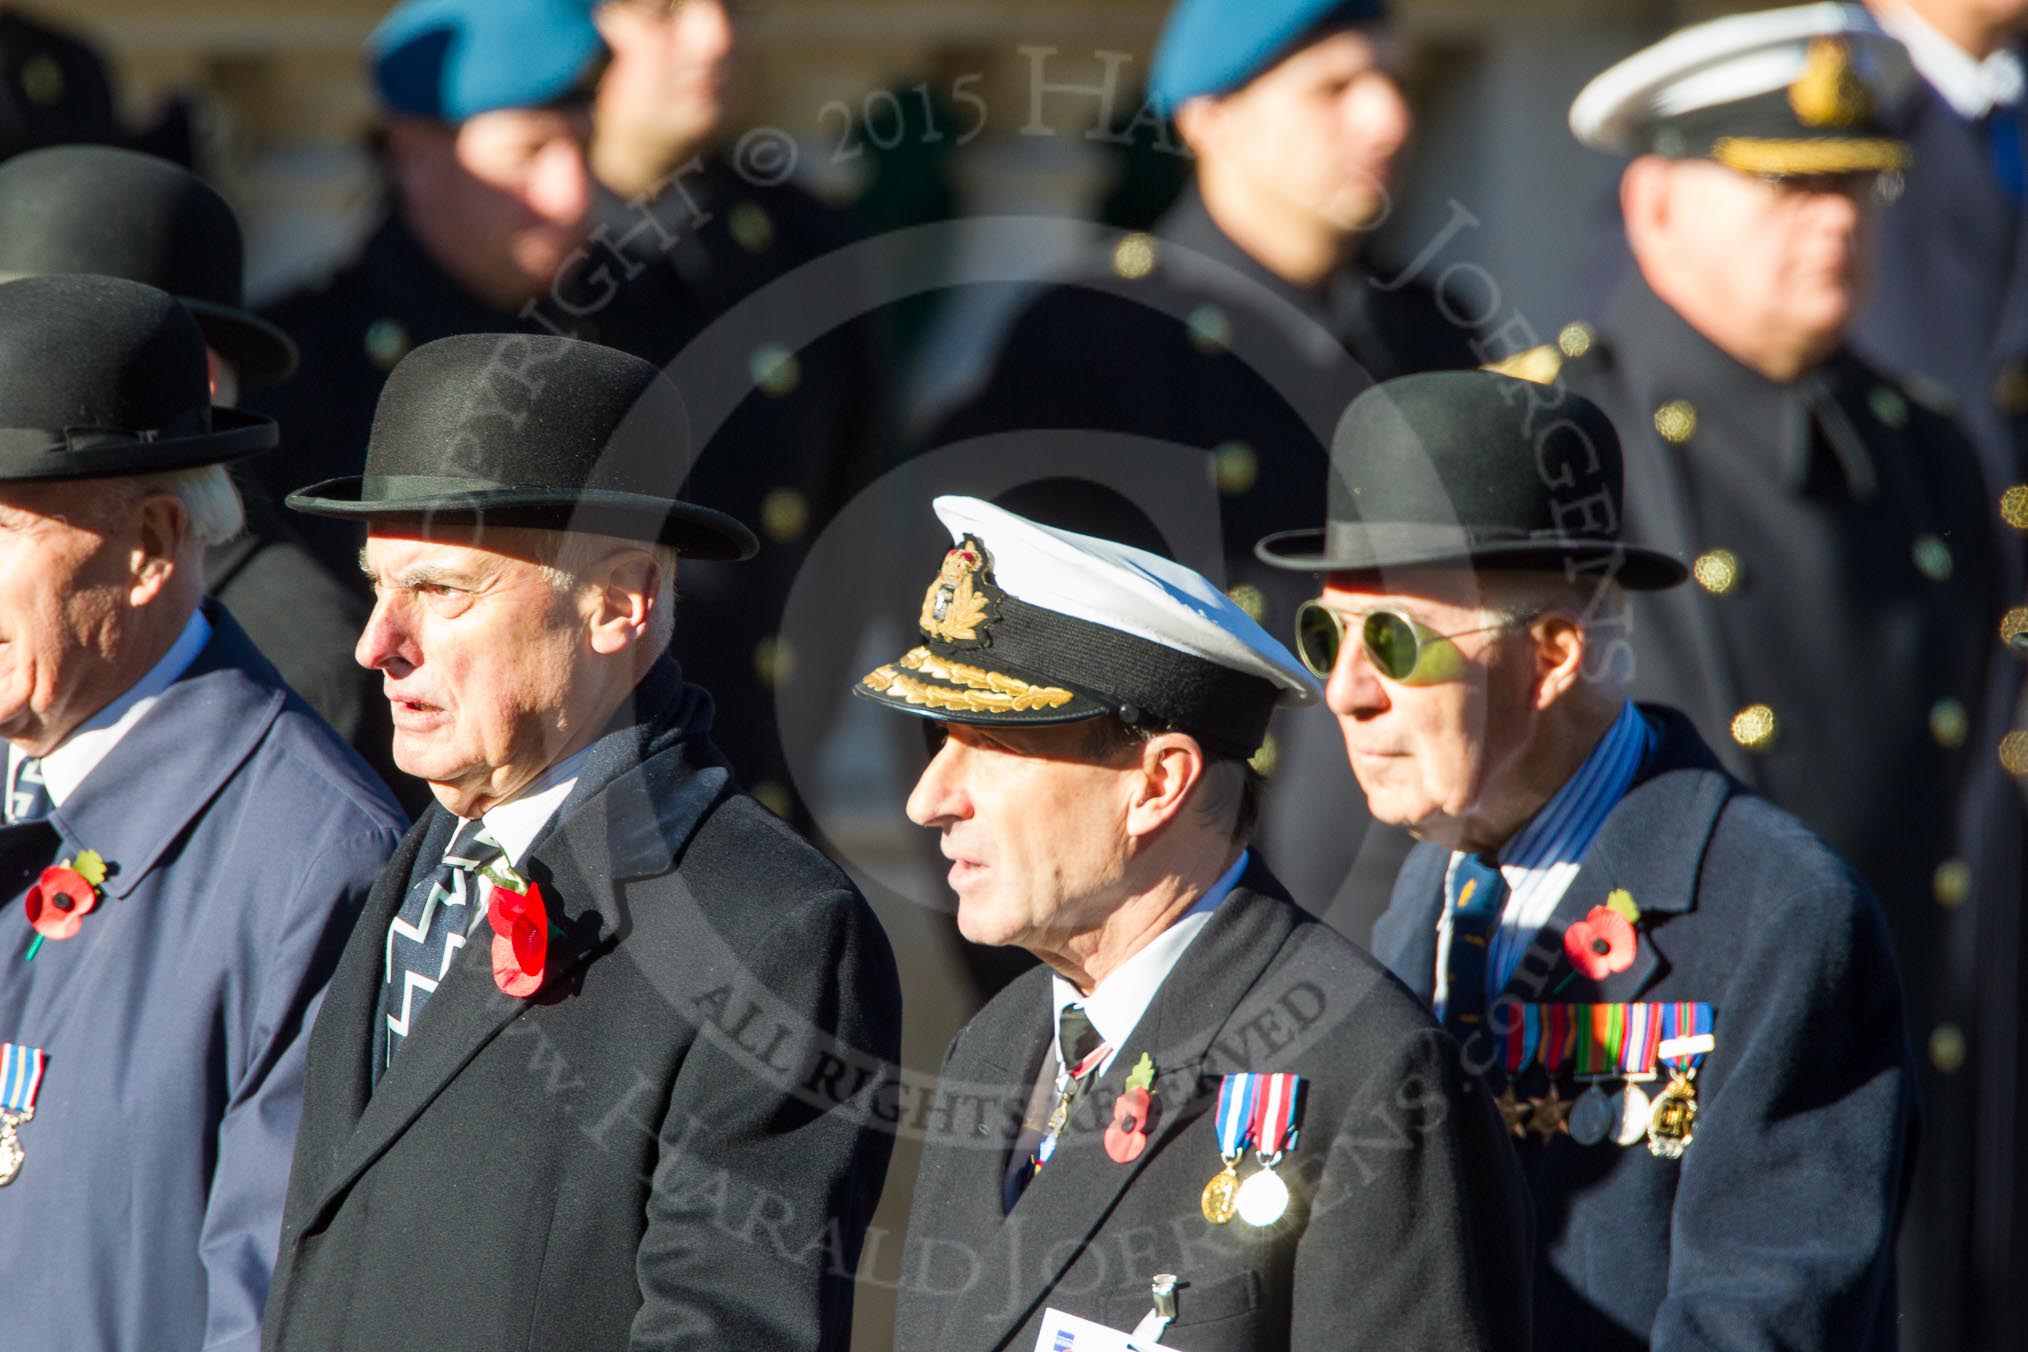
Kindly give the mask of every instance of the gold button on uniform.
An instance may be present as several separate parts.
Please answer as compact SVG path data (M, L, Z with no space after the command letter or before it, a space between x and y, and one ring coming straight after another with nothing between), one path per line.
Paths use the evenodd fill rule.
M1998 750L1998 757L2004 769L2010 774L2017 776L2028 776L2028 731L2015 730L2008 733L2001 739Z
M2002 644L2011 644L2018 637L2028 633L2028 606L2012 608L2004 614L1999 631Z
M1916 536L1912 544L1911 554L1917 570L1930 581L1941 582L1950 579L1954 564L1949 548L1941 538L1933 534L1924 533Z
M1126 280L1137 280L1146 276L1152 271L1156 263L1157 253L1154 238L1146 233L1136 232L1125 236L1116 244L1112 257L1112 266L1117 275Z
M1933 1030L1929 1040L1929 1057L1935 1068L1946 1074L1953 1074L1963 1066L1967 1053L1966 1042L1962 1031L1955 1023L1944 1022L1940 1024Z
M2014 415L2028 413L2028 369L2017 363L2009 363L1998 372L1993 383L1992 394L1994 404L2004 412Z
M1256 453L1245 442L1232 441L1221 444L1213 449L1211 464L1212 480L1219 493L1228 496L1235 496L1251 490L1258 478L1258 459Z
M1216 355L1228 350L1232 335L1232 324L1229 316L1219 305L1205 304L1194 309L1187 318L1186 324L1192 344L1205 355Z
M1777 735L1778 725L1774 711L1767 704L1753 704L1739 711L1731 722L1730 732L1735 742L1747 751L1761 752L1771 748Z
M1653 423L1656 431L1668 443L1680 445L1688 442L1695 433L1697 425L1697 414L1693 405L1687 400L1675 399L1662 404L1653 414Z
M736 242L750 253L764 253L774 241L774 229L771 219L763 207L750 201L742 201L732 208L728 215L728 231Z
M803 495L793 488L783 487L768 493L761 504L761 518L764 531L776 543L788 543L799 537L807 527L809 516L808 504Z
M1263 592L1257 587L1251 584L1241 584L1227 590L1229 599L1251 619L1258 624L1263 622L1266 609L1266 599Z
M1933 705L1929 715L1929 728L1934 739L1941 747L1954 748L1964 745L1969 730L1969 720L1966 708L1958 699L1948 697L1939 700Z
M2003 521L2014 529L2028 531L2028 485L2016 485L2005 490L2000 499L1999 510Z
M1583 322L1572 322L1564 326L1558 333L1557 346L1564 356L1573 359L1583 356L1592 346L1595 335L1593 329Z
M772 636L761 641L756 647L753 660L756 674L762 683L772 688L788 682L794 667L794 655L788 641L778 636Z
M1887 385L1878 385L1871 390L1868 397L1869 406L1877 420L1888 428L1898 430L1906 426L1909 412L1906 399L1899 390Z
M1715 596L1726 596L1736 591L1741 581L1741 568L1738 558L1731 550L1721 548L1704 552L1694 561L1692 570L1695 580L1709 593Z
M1960 907L1969 894L1972 876L1969 864L1961 858L1946 859L1935 871L1933 885L1935 898L1938 903L1948 909Z
M756 386L769 396L780 397L794 390L800 379L800 364L795 354L780 343L765 343L755 350L749 361L749 373Z
M391 318L382 318L369 325L364 334L364 349L370 361L381 370L391 370L411 348L412 341L404 325Z

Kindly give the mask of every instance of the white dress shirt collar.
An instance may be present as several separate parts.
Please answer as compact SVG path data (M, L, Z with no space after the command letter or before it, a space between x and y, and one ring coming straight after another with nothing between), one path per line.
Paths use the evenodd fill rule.
M1243 853L1185 913L1100 982L1088 998L1060 974L1053 976L1052 1028L1059 1027L1064 1007L1078 1002L1103 1040L1113 1049L1096 1070L1103 1075L1127 1041L1170 972L1242 876L1249 861L1250 850ZM1061 1046L1055 1049L1059 1065L1063 1063Z
M516 798L489 809L482 817L488 832L501 847L509 864L518 868L529 847L575 786L590 749L588 745L547 770Z
M1976 121L1996 107L2011 107L2023 99L2024 73L2020 53L2005 45L1982 60L1973 57L1907 5L1881 6L1876 17L1882 28L1903 43L1915 68L1954 112L1967 121Z
M162 657L133 685L71 732L58 747L40 759L42 774L52 803L61 807L90 774L192 664L211 637L211 625L200 611L194 611L176 640ZM20 764L28 758L17 747L8 747L6 786L11 790Z

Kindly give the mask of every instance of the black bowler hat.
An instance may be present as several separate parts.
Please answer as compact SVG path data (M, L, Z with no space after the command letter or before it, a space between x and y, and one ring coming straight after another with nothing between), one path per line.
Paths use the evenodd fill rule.
M175 295L193 313L209 344L230 361L246 386L278 382L296 369L297 351L285 333L246 310L243 287L243 241L239 223L225 200L194 174L170 162L136 152L96 146L63 146L26 153L0 165L0 280L61 273L90 273L142 282Z
M211 405L206 342L190 312L169 294L137 282L95 275L32 277L0 286L0 480L15 481L119 477L180 470L238 459L276 445L276 425L267 418Z
M1364 572L1416 567L1468 565L1482 569L1576 571L1607 576L1634 590L1662 589L1683 582L1688 569L1674 557L1620 539L1624 471L1619 440L1606 414L1590 401L1568 392L1556 406L1537 407L1543 387L1485 370L1413 374L1374 386L1356 398L1338 423L1332 446L1325 527L1272 534L1255 547L1260 560L1280 568L1306 572Z
M580 531L667 543L691 558L749 559L759 548L751 530L724 513L678 500L678 490L692 463L684 405L674 383L648 362L612 348L553 336L467 334L442 339L415 349L394 368L379 399L362 475L328 480L288 495L287 505L309 514L341 518L424 519Z

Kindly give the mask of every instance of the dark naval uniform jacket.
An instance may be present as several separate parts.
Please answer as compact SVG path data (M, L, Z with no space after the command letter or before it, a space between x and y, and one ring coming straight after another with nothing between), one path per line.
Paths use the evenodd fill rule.
M1032 432L1025 442L981 442L976 454L990 462L1034 463L1036 475L1070 475L1119 453L1122 436L1177 449L1176 471L1163 478L1138 473L1123 489L1181 549L1182 523L1207 512L1216 520L1223 557L1192 562L1227 587L1271 634L1291 635L1296 605L1314 594L1314 580L1267 567L1254 558L1253 543L1272 532L1314 525L1333 429L1352 398L1377 381L1420 371L1468 368L1483 360L1460 310L1424 281L1363 260L1343 270L1321 294L1292 285L1264 267L1217 226L1194 186L1150 231L1108 241L1105 264L1041 291L1014 318L985 384L938 425L931 440L937 448L996 433ZM1295 892L1333 913L1369 822L1327 709L1280 710L1271 727L1273 779L1259 838ZM1392 880L1407 840L1397 838L1364 887L1343 890L1354 911ZM1377 913L1367 902L1351 928L1362 933ZM972 491L955 480L938 491Z
M909 1120L931 1123L912 1203L897 1310L896 1348L951 1352L1030 1351L1051 1306L1129 1332L1150 1309L1153 1276L1178 1277L1176 1319L1158 1341L1193 1352L1386 1346L1424 1348L1528 1348L1529 1222L1513 1155L1484 1092L1459 1070L1457 1047L1372 958L1293 903L1257 858L1182 955L1106 1072L1080 1098L1050 1160L1003 1215L1002 1181L1033 1084L1053 1068L1050 973L1038 967L1007 987L955 1038L944 1060L934 1108ZM1290 1071L1304 1076L1299 1139L1278 1170L1294 1196L1283 1221L1259 1230L1238 1217L1216 1226L1201 1213L1200 1194L1222 1166L1213 1113L1224 1074L1242 1071ZM1126 1077L1145 1053L1155 1074L1148 1141L1133 1163L1115 1163L1102 1143Z
M429 873L450 841L454 819L437 807L409 833L369 898L312 1037L305 1105L263 1344L270 1349L369 1348L845 1347L860 1243L883 1182L892 1136L868 1109L886 1091L899 1037L899 991L890 949L871 912L844 875L772 815L735 790L708 736L710 699L662 661L637 690L637 707L594 744L576 787L518 866L543 891L553 928L543 987L525 1000L501 993L486 943L466 944L375 1088L369 1067L388 927L412 881Z
M47 819L0 828L0 895L9 901L0 961L0 1041L43 1048L49 1059L34 1118L19 1129L26 1162L0 1196L0 1266L11 1278L0 1346L23 1349L218 1348L244 1352L257 1346L301 1100L310 1024L373 878L401 836L401 815L363 765L287 688L222 607L205 603L213 634L195 660ZM96 850L110 865L103 898L70 939L45 941L31 963L22 960L34 936L18 901L43 867Z
M1896 965L1882 914L1863 883L1809 831L1726 774L1687 720L1668 708L1642 706L1661 739L1583 857L1577 874L1500 996L1526 1004L1709 1001L1716 1042L1694 1081L1699 1112L1681 1160L1658 1159L1645 1144L1582 1146L1565 1132L1527 1135L1517 1146L1536 1214L1535 1344L1575 1352L1630 1349L1819 1347L1891 1349L1897 1346L1894 1241L1914 1145L1914 1080ZM1374 952L1424 999L1432 998L1448 851L1425 843L1412 854L1374 938ZM1622 888L1641 910L1633 964L1596 982L1576 972L1563 952L1563 932ZM1501 1084L1505 1064L1473 1038L1463 1056ZM1517 1087L1522 1099L1549 1091L1539 1063ZM1575 1089L1566 1070L1557 1091L1567 1105Z

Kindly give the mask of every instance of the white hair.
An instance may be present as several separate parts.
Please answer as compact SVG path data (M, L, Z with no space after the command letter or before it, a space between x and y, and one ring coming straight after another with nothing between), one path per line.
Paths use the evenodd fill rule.
M675 614L675 584L678 554L674 546L613 536L578 532L533 531L541 574L558 593L572 593L582 585L583 575L618 552L645 552L656 566L658 578L646 639L648 652L658 655L667 649L673 637Z
M129 506L152 493L164 493L182 502L188 516L192 538L205 547L225 544L238 536L245 528L245 508L240 494L225 466L217 464L137 477L128 481Z

